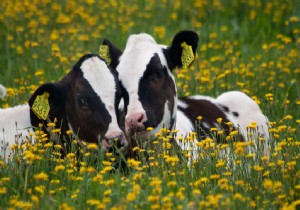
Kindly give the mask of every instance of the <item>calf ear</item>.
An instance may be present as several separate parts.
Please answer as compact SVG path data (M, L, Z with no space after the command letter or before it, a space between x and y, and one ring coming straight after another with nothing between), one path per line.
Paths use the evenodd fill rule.
M63 119L65 112L65 105L67 96L65 86L61 83L46 83L41 86L35 91L31 97L28 102L30 107L30 112L31 122L33 126L37 126L41 122L47 123L48 117L52 123L56 117L59 122Z
M113 68L113 69L117 69L116 68L119 63L119 59L122 54L122 51L112 44L109 40L105 39L104 38L102 45L101 45L99 50L99 54L102 59L106 61L107 65Z
M166 49L166 56L169 67L172 70L177 67L183 67L185 68L192 64L192 63L196 58L197 57L196 52L197 47L199 38L198 36L195 32L191 31L182 31L175 35L175 36L170 47Z

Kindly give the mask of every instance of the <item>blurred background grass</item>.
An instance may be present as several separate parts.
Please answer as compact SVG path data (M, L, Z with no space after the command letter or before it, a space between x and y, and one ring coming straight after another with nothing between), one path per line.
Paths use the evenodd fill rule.
M202 94L216 96L224 91L237 89L247 93L259 103L267 115L271 115L271 119L278 120L289 113L299 120L300 89L299 85L300 5L297 0L282 1L254 0L217 0L155 1L134 0L126 1L113 1L80 0L72 1L29 0L21 1L1 1L0 16L0 83L8 88L8 96L0 102L0 107L7 107L26 102L32 92L42 83L58 80L69 71L78 58L85 53L91 52L98 53L98 48L104 38L108 38L123 50L129 34L145 32L154 36L158 43L169 44L176 33L183 29L195 30L199 35L200 39L198 51L199 59L195 62L194 69L187 73L177 69L176 73L179 95Z
M226 160L215 158L213 151L207 150L208 158L204 161L199 161L192 171L174 157L165 158L160 146L150 152L153 156L150 163L131 160L127 164L134 170L126 177L119 173L113 174L106 169L112 163L98 161L98 165L82 163L79 171L71 164L75 156L70 154L70 158L55 160L49 150L45 157L31 165L23 158L6 165L0 161L1 170L0 181L0 205L18 208L40 208L73 209L70 207L85 209L89 207L123 209L143 208L152 209L166 207L172 208L255 209L287 209L299 203L299 171L300 77L300 5L298 0L188 0L182 1L152 0L148 1L142 0L115 1L77 0L73 1L23 0L0 1L0 83L7 87L8 94L0 103L0 107L7 107L26 102L32 93L40 84L58 80L70 70L79 57L88 52L98 53L98 48L104 38L108 38L123 50L129 34L144 32L151 34L160 44L170 44L174 36L178 31L187 29L196 31L200 38L198 52L199 57L192 70L186 71L179 69L175 71L179 95L202 94L214 96L228 90L241 90L257 101L272 123L270 131L271 140L279 142L277 150L273 150L269 162L267 157L256 154L256 162L251 158L253 154L236 154L236 168L232 171L226 167ZM35 149L38 158L43 149ZM247 170L247 164L251 165L251 171ZM98 158L92 154L90 158ZM28 176L28 191L26 191ZM237 151L232 151L233 156Z

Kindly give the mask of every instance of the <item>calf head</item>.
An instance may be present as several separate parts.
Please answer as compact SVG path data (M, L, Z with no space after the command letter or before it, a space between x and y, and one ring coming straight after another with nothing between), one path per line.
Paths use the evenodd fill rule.
M53 122L56 117L57 120L56 127L61 129L61 136L68 139L67 130L71 129L80 139L90 143L101 143L104 150L109 150L113 146L109 143L111 139L116 140L118 147L126 146L127 143L123 133L118 125L117 115L118 111L117 109L121 96L121 92L115 71L108 68L105 62L96 55L88 54L82 57L74 66L73 68L62 80L55 83L48 83L41 86L36 90L30 99L29 104L31 108L31 124L36 127L40 123L44 124L43 128L47 133L46 125L49 121ZM49 108L43 108L48 104Z
M187 65L182 57L186 56L186 49L194 57L197 46L198 40L197 34L191 31L182 31L175 36L170 47L157 44L153 38L147 34L143 34L131 35L128 40L125 49L123 53L114 46L108 40L104 40L102 44L108 46L111 59L111 67L116 69L119 74L119 78L124 99L125 119L125 129L127 134L133 131L137 134L144 135L147 127L153 127L152 134L156 133L163 127L172 129L175 122L177 107L177 93L175 81L172 72L176 67L181 67Z

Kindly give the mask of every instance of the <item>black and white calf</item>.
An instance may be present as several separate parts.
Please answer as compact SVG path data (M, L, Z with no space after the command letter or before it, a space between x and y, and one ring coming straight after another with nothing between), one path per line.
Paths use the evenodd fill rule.
M117 118L118 112L117 108L121 97L121 90L117 79L115 70L109 69L106 64L98 55L88 54L80 58L71 71L59 81L54 83L48 83L41 86L33 93L27 104L17 106L5 109L0 109L0 142L5 145L11 146L17 140L22 140L41 123L43 124L42 130L47 133L47 123L57 120L56 127L61 129L61 141L70 141L69 137L65 132L71 129L74 135L89 143L97 143L101 144L102 149L107 150L111 148L110 140L115 139L119 148L123 147L127 145L127 141L124 134L119 127ZM49 104L49 108L46 119L34 109L35 103L42 103L41 98ZM4 155L1 147L0 151L2 158ZM39 104L36 106L43 106L43 104Z
M195 95L187 97L178 98L178 108L176 122L176 129L178 130L176 140L179 146L186 150L192 150L193 159L198 158L198 148L194 142L185 142L178 139L184 139L184 137L196 131L197 129L197 140L203 140L208 137L217 139L217 143L227 143L224 136L230 136L231 132L238 130L240 135L235 135L236 140L250 142L248 141L257 140L263 138L261 149L263 149L262 153L269 156L268 143L269 138L268 125L268 119L262 112L256 102L244 93L239 91L230 91L222 94L216 98L208 97L210 96ZM215 135L212 130L222 131L222 136ZM255 144L253 149L257 149L257 144ZM250 152L255 152L252 148ZM200 115L201 119L197 119Z
M257 122L260 125L265 125L266 120L258 107L253 108L255 102L248 97L239 92L233 92L222 95L217 99L213 99L209 97L197 96L177 99L177 93L175 80L172 73L175 68L180 68L185 66L184 61L186 46L188 47L188 52L195 55L198 42L198 37L196 33L191 31L182 31L175 36L170 46L158 45L150 35L144 33L135 35L131 35L128 39L124 52L121 51L108 40L104 40L103 45L109 46L109 53L111 57L111 62L110 66L118 71L124 99L125 119L125 125L126 135L134 132L139 136L145 135L147 126L155 128L149 133L151 135L157 132L163 127L170 129L175 129L180 131L179 135L186 136L192 131L196 131L194 123L198 116L203 116L202 123L203 131L197 140L199 140L206 136L205 133L209 133L211 128L217 126L217 118L222 118L226 130L226 121L232 121L236 128L240 127L244 138L247 139L246 134L246 126L250 119ZM257 111L248 121L248 115L243 114L252 111ZM177 140L177 143L185 149L189 149L184 146ZM262 129L264 133L268 131Z
M184 31L176 35L170 47L159 45L155 41L149 34L143 34L131 35L128 40L125 49L123 53L111 43L107 40L103 40L103 45L109 46L109 53L111 57L111 67L116 69L118 72L124 99L125 109L125 129L127 134L134 130L138 134L143 135L146 128L151 127L155 128L150 132L153 134L159 131L163 126L170 129L174 128L176 118L177 106L177 93L175 81L172 71L177 67L182 67L181 59L182 49L181 45L185 43L190 46L193 53L197 50L198 36L194 32L188 31Z

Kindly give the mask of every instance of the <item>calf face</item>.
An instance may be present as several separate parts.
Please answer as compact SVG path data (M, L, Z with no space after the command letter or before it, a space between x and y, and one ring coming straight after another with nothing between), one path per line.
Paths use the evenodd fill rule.
M117 109L121 96L121 92L115 71L108 68L104 61L100 59L97 55L87 54L81 58L74 66L72 70L60 81L53 83L44 84L37 89L29 100L31 124L36 127L40 123L44 124L43 130L47 132L46 126L49 121L53 122L56 117L56 128L61 128L61 140L68 139L67 130L71 129L80 139L90 143L101 143L103 149L107 150L111 148L110 140L116 141L119 147L126 146L127 143L123 133L118 125L117 115L118 111ZM42 96L47 93L47 100L50 108L46 119L42 119L34 110L34 104L38 97Z
M153 127L152 134L157 132L163 127L172 129L176 119L177 103L177 93L175 81L172 72L176 67L183 67L182 58L184 46L188 46L194 57L199 37L193 31L182 31L175 36L172 42L171 46L164 46L157 44L153 38L147 34L143 34L131 35L128 40L125 49L123 53L114 46L107 40L103 40L103 44L108 46L112 61L110 65L118 71L124 100L125 118L125 127L126 133L136 132L139 135L144 135L147 127Z
M230 91L222 94L216 98L216 102L222 107L225 113L229 116L231 121L234 123L236 127L239 127L241 134L248 140L247 132L248 133L247 129L250 124L254 122L256 123L258 135L267 139L269 139L268 125L269 120L262 112L258 104L248 96L244 93L239 91Z

